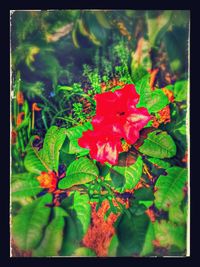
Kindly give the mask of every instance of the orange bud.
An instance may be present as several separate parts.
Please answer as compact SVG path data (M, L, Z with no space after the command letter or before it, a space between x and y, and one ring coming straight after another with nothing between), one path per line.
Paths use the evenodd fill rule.
M21 91L17 92L17 93L16 97L18 105L23 105L24 101L24 97L22 92Z
M17 126L18 126L22 123L24 115L24 112L20 112L17 116Z
M37 103L33 103L32 106L32 111L40 111L42 109L37 106Z
M167 106L163 108L163 109L158 112L159 116L160 116L159 121L159 123L163 123L165 124L171 121L170 110L169 105L167 105Z
M11 143L14 144L16 143L17 133L15 130L12 130L11 135Z
M44 188L48 188L49 190L49 192L53 192L56 188L57 184L57 178L54 172L41 172L41 175L37 177L37 179L39 182L41 187Z

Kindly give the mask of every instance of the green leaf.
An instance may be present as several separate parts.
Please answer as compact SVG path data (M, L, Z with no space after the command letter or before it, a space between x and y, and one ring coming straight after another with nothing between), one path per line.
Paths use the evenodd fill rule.
M99 11L99 10L94 13L98 21L101 26L107 29L110 29L111 27L111 26L108 19L107 20L106 13L103 11Z
M163 108L169 103L169 99L168 98L161 89L157 89L153 91L147 91L142 94L141 94L139 102L137 105L137 107L143 107L147 108L150 113L154 113L159 111Z
M142 166L143 164L142 157L139 156L134 164L129 166L122 167L118 166L114 166L111 170L110 176L111 176L113 183L117 188L114 189L118 190L116 191L123 192L128 189L128 190L132 189L136 186L139 181L142 174Z
M96 255L96 253L91 249L85 247L81 247L77 249L76 249L72 255L72 256L81 257L79 256L86 257L95 257Z
M179 102L184 101L188 100L187 99L188 87L188 80L183 80L181 81L177 81L174 86L174 91L175 101Z
M187 57L188 41L188 27L182 28L184 27L176 27L174 26L171 31L167 31L163 37L163 42L164 42L170 65L172 71L176 73L184 72L187 68L187 60L181 60L186 57Z
M148 162L149 161L155 165L161 168L162 168L166 169L170 167L170 163L163 160L161 160L157 158L148 158Z
M72 254L75 250L75 249L79 247L79 242L80 240L78 235L77 228L75 221L72 217L71 217L70 216L65 219L65 226L64 233L63 242L60 255L61 254L63 256L68 256L72 255Z
M33 147L32 144L34 138L35 137L31 138L29 143L26 148L27 155L26 156L24 160L24 165L26 169L27 170L32 173L39 174L43 171L46 172L50 171L49 167L48 167L37 149L38 148Z
M44 228L46 225L48 221L50 213L50 208L44 205L52 201L52 197L50 194L46 194L46 195L21 208L18 215L17 216L13 218L12 233L16 244L20 249L25 250L33 249L34 248L38 245L42 238Z
M60 216L64 217L68 217L69 216L67 212L66 212L64 208L60 207L54 207L53 209L55 218L56 217L60 217Z
M154 228L152 223L149 223L148 229L147 230L145 239L144 244L142 250L140 254L140 256L149 256L153 254L154 248L153 242L152 242L155 238Z
M139 150L140 152L152 157L159 158L170 158L176 155L176 146L171 136L167 134L167 132L156 130L156 131L149 133L147 137L144 141L143 145L139 147Z
M81 136L82 137L83 132L87 131L88 129L92 129L92 127L90 123L85 123L84 125L80 126L78 126L67 129L66 133L68 138L69 138L69 146L66 140L62 148L63 151L70 154L77 154L82 155L80 156L87 155L89 152L89 150L81 147L78 144L78 140Z
M89 34L89 39L96 45L103 45L101 44L105 42L107 36L106 31L106 29L101 26L98 21L95 15L90 12L86 12L85 15L85 23L86 27L89 31L90 35Z
M139 204L142 205L143 205L147 208L148 208L153 205L153 201L139 201Z
M158 180L157 180L155 185L157 189L155 193L155 204L158 209L162 209L167 211L171 205L178 205L183 200L184 196L183 188L187 180L187 169L179 167L172 167L166 170L167 174L166 176L163 175L159 176Z
M76 160L70 164L66 172L66 177L60 180L58 186L60 189L64 189L72 187L73 185L84 184L96 179L99 173L97 166L94 163L94 162L88 159L83 157Z
M116 257L117 252L117 248L119 244L119 242L116 234L114 234L111 240L108 250L108 256L114 257L115 255Z
M150 90L150 74L148 73L144 75L143 75L144 71L142 68L141 71L142 73L140 74L139 72L140 76L142 75L144 76L142 78L138 79L135 83L136 90L139 95L141 95L145 93L146 92L150 92L151 88ZM134 73L133 73L134 75L136 74Z
M28 83L24 81L22 81L22 85L21 86L22 90L26 95L28 99L35 99L36 96L39 96L43 94L44 89L44 85L41 81L37 81L33 83Z
M75 154L71 154L65 153L61 148L59 162L61 164L66 164L64 165L69 166L75 159L76 161L76 156Z
M29 125L30 119L30 112L29 115L27 117L26 116L22 122L16 129L18 131L22 129L27 127Z
M141 188L137 190L134 192L134 196L133 205L135 202L139 202L138 203L140 207L142 206L146 206L145 211L147 207L148 208L153 204L154 196L153 190L150 188Z
M35 175L31 173L27 172L22 172L24 173L12 173L11 180L12 183L18 180L24 180L33 179L34 176L35 178Z
M64 218L61 216L54 218L47 227L45 233L44 237L41 243L37 248L37 249L33 251L33 257L39 257L52 256L56 256L58 255L61 248L63 237L63 230L65 222L64 223Z
M139 216L145 213L145 212L147 208L144 204L140 204L140 202L144 202L145 201L139 201L139 202L137 201L133 201L131 204L130 208L129 209L130 212L135 216ZM151 202L153 202L152 200Z
M43 171L48 172L46 171L51 171L53 170L58 171L59 159L59 152L66 137L66 130L63 128L59 128L56 126L52 126L48 131L45 136L43 147L42 149L38 151L37 148L33 147L32 144L34 138L31 139L30 142L27 147L27 154L24 161L25 168L30 172L34 173L39 174Z
M161 247L165 247L168 248L173 245L177 246L180 250L184 250L186 246L186 231L185 226L178 226L170 222L168 222L164 220L163 220L160 222L156 221L154 224L155 236L157 241L159 241Z
M137 189L134 193L134 199L138 201L145 201L154 200L154 194L152 189L150 188L139 188L141 189Z
M73 203L72 203L66 199L62 203L62 205L68 213L69 215L70 216L66 218L66 228L65 230L63 243L62 250L62 255L72 255L75 249L79 247L80 246L80 242L86 233L90 224L91 214L91 208L89 202L89 198L87 194L83 195L82 196L79 192L75 192L73 196Z
M12 197L16 198L25 197L29 197L37 195L37 194L43 190L40 186L40 185L35 176L36 175L34 175L27 173L27 175L23 173L23 174L21 177L21 179L14 180L11 185ZM28 179L24 179L25 176Z
M117 236L119 241L119 245L117 251L117 256L139 256L142 252L143 254L151 252L150 242L153 240L153 235L151 229L149 230L150 225L151 223L147 215L143 214L139 216L132 215L130 219L125 213L121 218L119 222L116 230L117 232Z
M66 129L62 128L58 128L57 126L53 126L49 128L45 136L43 147L40 151L39 150L41 156L50 169L53 170L58 171L59 159L59 152L61 148L66 137Z
M184 224L186 223L186 219L187 219L184 213L184 211L182 211L179 205L171 205L169 209L169 220L174 223L180 224Z
M80 222L80 226L79 231L80 229L80 235L82 239L83 237L86 233L90 224L91 212L91 207L89 203L89 196L86 194L81 195L80 193L76 191L74 195L74 200L73 207L76 217L78 221L76 222Z

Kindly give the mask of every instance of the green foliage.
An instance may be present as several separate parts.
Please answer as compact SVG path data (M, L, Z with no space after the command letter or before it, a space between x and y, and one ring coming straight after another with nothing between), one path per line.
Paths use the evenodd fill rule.
M179 102L184 101L188 100L187 99L188 89L188 82L187 80L183 80L181 81L177 81L174 86L174 91L175 101Z
M39 151L34 146L33 148L32 143L34 139L33 137L26 148L26 150L27 154L24 160L24 165L27 171L31 172L32 173L39 174L43 171L44 171L48 172L46 171L50 170L49 168L44 161L40 155Z
M72 198L72 204L70 201L66 200L63 201L62 206L68 213L69 215L66 219L66 223L63 242L61 253L62 256L72 255L72 253L76 253L75 250L80 246L80 242L83 237L87 231L88 228L90 223L91 212L91 208L89 204L89 198L87 194L82 195L81 196L79 192L75 192Z
M174 223L179 224L185 224L186 222L186 215L179 205L175 204L174 206L174 204L169 207L169 220Z
M43 239L41 243L37 248L37 249L33 251L33 257L37 257L54 256L58 255L59 250L60 251L62 243L63 235L64 222L64 218L60 216L55 218L48 224L48 225L45 231L45 234Z
M168 98L167 97L162 90L158 89L157 90L151 91L147 91L143 93L141 93L140 99L138 104L137 107L146 107L150 113L154 113L157 112L166 106L169 102Z
M117 248L119 244L119 242L116 234L114 234L111 240L108 250L108 256L112 257L116 256L117 252Z
M163 168L166 169L170 167L170 163L160 159L156 158L148 158L148 162L149 161L155 165L161 167L159 168Z
M27 250L35 248L38 245L42 238L44 228L47 224L50 213L50 208L46 207L44 205L52 200L52 196L48 194L44 196L21 208L19 214L13 218L12 234L15 241L18 247L23 250Z
M106 16L104 11L100 11L96 12L92 11L84 10L81 15L79 19L77 20L74 28L72 32L72 39L74 44L76 48L81 48L79 47L83 46L83 40L82 42L83 37L88 40L88 44L91 43L96 46L100 46L104 45L107 40L108 36L108 33L111 27L110 23Z
M71 163L67 169L66 173L66 177L59 181L58 187L61 189L64 189L69 188L75 185L84 184L90 182L98 177L98 173L99 173L98 169L94 163L94 162L88 159L88 158L87 158L84 157L80 158Z
M45 136L43 147L40 151L41 158L42 158L50 169L53 170L57 171L58 170L59 160L59 152L66 137L66 130L62 128L59 128L55 126L52 126L48 131Z
M154 224L154 228L156 240L158 240L160 244L161 247L169 248L167 247L174 245L181 250L181 251L185 249L186 243L186 236L185 227L183 226L178 226L170 222L167 222L163 220L160 222L156 221Z
M140 256L151 256L153 254L154 250L153 240L155 237L155 233L154 228L152 223L149 223L149 225L147 229L144 245L142 250L140 254Z
M134 81L137 93L140 95L144 94L146 91L149 92L150 92L150 74L148 73L143 69L142 69L138 71L140 73L137 73L137 77L136 77L133 79Z
M163 37L163 41L165 44L166 49L169 59L170 66L173 72L178 73L182 72L186 67L187 69L186 60L181 60L186 57L187 57L187 53L186 52L188 48L188 34L189 28L188 30L188 25L184 26L186 27L174 26L172 31L168 31ZM187 22L188 24L188 19ZM180 45L181 42L181 47Z
M65 153L74 154L78 154L82 156L87 155L89 152L89 150L84 148L81 148L78 144L78 140L81 136L82 137L83 132L87 131L88 129L92 129L92 125L88 122L81 126L78 126L70 128L67 129L66 132L68 138L63 145L62 149Z
M134 192L134 199L131 199L130 202L130 206L129 211L133 214L139 216L137 215L145 214L143 213L147 210L146 209L153 205L154 196L152 188L140 188Z
M26 173L18 174L16 179L16 176L12 177L12 182L11 186L12 190L12 197L16 199L16 198L20 198L34 196L38 194L42 190L34 174L28 173L28 172Z
M148 21L147 19L148 31L149 40L152 46L156 45L156 44L168 29L170 27L172 14L173 12L170 10L166 10L158 16L154 16L153 11L147 11Z
M170 205L178 205L183 200L184 196L183 188L187 180L187 171L185 168L177 167L172 167L166 170L167 174L166 176L162 175L159 177L155 185L157 189L155 193L155 204L158 209L169 210Z
M89 93L93 93L93 94L97 93L101 93L100 81L100 77L98 71L98 69L91 69L89 65L84 64L83 67L83 72L84 76L86 76L90 82L93 89L94 90L90 90Z
M82 256L80 257L92 257L96 256L95 252L91 249L84 247L79 247L81 248L77 248L72 255L73 256L78 257Z
M128 190L132 189L136 186L139 181L142 174L142 168L143 162L141 157L138 157L137 161L132 165L123 167L117 166L112 167L110 175L116 190L119 192L123 192L128 189Z
M86 233L88 228L90 224L91 210L91 208L89 204L89 198L87 194L82 195L78 192L75 192L74 194L74 198L73 209L76 214L77 218L80 222L80 224L82 227L81 226L79 230L80 232L80 236L83 237L85 233Z
M23 81L22 80L22 84L21 87L23 92L27 94L25 95L29 98L27 99L33 99L38 96L39 96L43 93L44 87L44 83L40 82L41 81L37 81L34 83L30 83Z
M129 218L125 213L121 218L118 224L117 229L117 236L119 241L119 245L117 251L117 256L138 256L148 254L152 252L153 251L153 247L151 244L154 238L154 234L151 228L152 227L148 217L146 214L143 214L138 216L134 215Z
M33 147L32 142L34 138L31 140L27 148L27 154L24 161L25 167L28 171L38 174L42 171L48 171L52 170L56 171L58 170L59 158L59 152L66 137L66 130L63 128L59 128L55 126L52 126L48 131L45 136L43 147L42 149L38 151L37 148Z
M160 159L166 158L170 158L176 155L176 146L171 136L166 133L168 132L157 130L148 134L147 138L145 139L143 144L139 147L139 151L149 156L157 158L162 158Z
M141 74L139 73L136 75L139 76L134 78L135 82L135 85L137 93L140 95L140 99L138 105L137 103L137 107L146 107L150 113L154 113L159 111L166 106L169 102L168 98L167 97L162 90L158 89L156 89L152 91L150 87L150 74L144 72L142 68L141 72L140 70Z

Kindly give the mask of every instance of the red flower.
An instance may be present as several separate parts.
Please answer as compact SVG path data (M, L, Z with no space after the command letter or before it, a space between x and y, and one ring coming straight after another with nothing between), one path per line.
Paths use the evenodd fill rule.
M137 104L139 100L139 96L136 91L134 85L130 84L131 85L126 85L121 89L117 90L113 93L114 92L107 92L102 94L98 94L95 96L96 102L96 115L92 121L93 126L97 127L101 125L112 125L112 132L120 134L121 138L124 138L128 144L132 144L136 142L139 137L139 132L148 122L151 118L146 108L136 108L136 104Z
M114 133L112 133L111 128L108 127L103 129L89 130L83 133L83 135L78 141L79 146L89 149L90 149L90 156L103 164L106 161L113 165L117 164L118 158L118 153L122 152L123 151L120 139L120 136Z
M123 151L120 138L124 138L128 144L132 144L136 142L139 137L139 132L148 122L151 118L146 108L136 108L136 104L137 104L139 100L139 96L136 91L134 85L130 84L131 85L126 85L121 89L117 90L114 92L107 92L100 94L95 95L96 105L96 115L92 118L93 131L89 130L83 133L83 135L78 141L79 145L85 148L90 149L90 154L92 158L103 163L107 161L112 164L117 164L118 157L118 153Z

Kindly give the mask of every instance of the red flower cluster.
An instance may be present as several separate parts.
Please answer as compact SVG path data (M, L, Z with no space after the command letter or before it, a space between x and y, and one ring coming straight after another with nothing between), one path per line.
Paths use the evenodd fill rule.
M139 97L133 84L128 84L130 85L126 85L121 89L117 90L114 92L107 92L100 94L95 95L96 105L96 114L92 120L93 130L89 130L83 133L83 136L78 140L78 144L82 147L90 149L90 154L92 158L102 163L106 162L106 161L113 165L117 164L118 158L118 154L123 151L121 141L123 137L128 144L132 144L136 142L139 137L139 132L148 122L151 118L146 108L136 108L136 104L139 102Z

